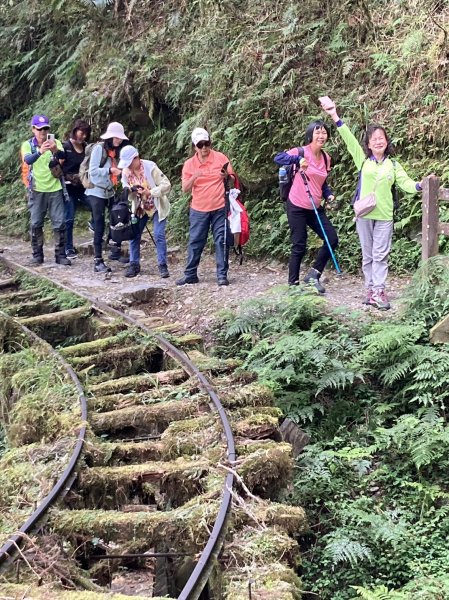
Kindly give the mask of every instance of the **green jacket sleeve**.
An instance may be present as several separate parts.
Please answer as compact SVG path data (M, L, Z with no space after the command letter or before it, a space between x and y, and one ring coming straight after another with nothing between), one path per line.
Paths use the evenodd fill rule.
M337 127L337 131L338 131L346 146L353 159L356 166L357 170L360 170L366 158L365 154L360 144L356 138L347 125L343 123L341 126Z
M395 181L400 188L406 193L415 194L417 191L416 186L416 182L411 179L407 174L402 166L396 161L394 161L395 173Z

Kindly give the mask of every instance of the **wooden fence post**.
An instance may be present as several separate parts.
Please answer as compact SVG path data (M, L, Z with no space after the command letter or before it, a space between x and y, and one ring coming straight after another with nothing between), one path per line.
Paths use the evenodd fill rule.
M423 182L422 205L422 260L425 261L429 258L438 254L438 235L439 213L439 207L438 200L440 184L439 178L435 176L429 176L424 178Z

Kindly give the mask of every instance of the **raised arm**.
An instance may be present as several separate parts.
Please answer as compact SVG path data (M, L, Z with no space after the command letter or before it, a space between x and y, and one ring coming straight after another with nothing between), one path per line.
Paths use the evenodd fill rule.
M347 126L343 122L338 115L334 101L327 96L319 98L323 110L330 116L337 126L337 129L354 161L357 170L360 170L366 158L366 156L359 142Z

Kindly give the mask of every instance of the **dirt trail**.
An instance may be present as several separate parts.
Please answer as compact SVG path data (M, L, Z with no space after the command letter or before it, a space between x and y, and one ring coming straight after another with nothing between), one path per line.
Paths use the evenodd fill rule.
M114 261L106 261L112 268L112 279L106 280L104 274L94 274L93 269L93 258L82 252L70 268L54 264L52 246L47 243L45 248L46 262L35 270L43 273L65 284L115 306L135 304L135 297L145 293L146 303L137 309L129 309L136 316L152 316L162 318L166 321L177 321L182 323L186 331L195 331L209 338L211 325L217 313L224 308L237 308L244 300L264 294L271 287L287 282L287 266L275 260L246 258L243 265L239 265L232 253L228 287L218 287L216 283L214 257L206 252L202 259L199 270L200 284L177 287L174 280L182 276L185 263L185 252L175 249L169 253L169 266L171 278L162 280L158 274L154 248L148 243L144 243L142 250L141 272L137 277L129 279L124 277L124 266ZM382 312L361 303L364 295L362 278L351 275L337 276L331 271L323 277L327 290L325 297L330 304L350 312L355 311L378 318L388 318L397 311L398 299L403 289L409 282L409 278L389 278L389 296L392 302L392 311ZM31 254L29 243L0 235L0 248L5 256L26 266ZM77 247L87 252L90 240L86 240Z

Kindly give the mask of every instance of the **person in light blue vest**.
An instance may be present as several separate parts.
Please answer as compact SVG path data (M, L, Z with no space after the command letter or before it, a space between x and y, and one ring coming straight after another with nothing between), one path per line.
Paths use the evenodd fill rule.
M128 142L128 138L125 134L123 126L117 122L113 122L108 125L106 132L99 137L104 141L96 144L92 151L89 164L89 180L93 186L85 191L92 211L94 230L94 272L106 272L110 269L105 265L102 254L103 238L105 227L105 213L107 208L109 209L115 194L115 187L118 183L121 172L117 165L120 149ZM120 256L120 249L118 249L118 259ZM113 253L111 259L116 259Z

